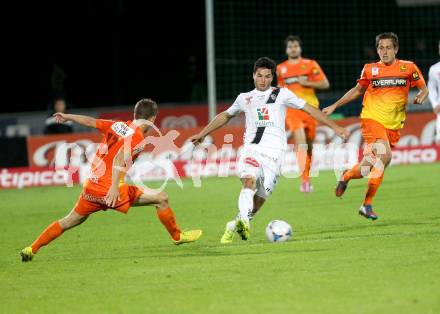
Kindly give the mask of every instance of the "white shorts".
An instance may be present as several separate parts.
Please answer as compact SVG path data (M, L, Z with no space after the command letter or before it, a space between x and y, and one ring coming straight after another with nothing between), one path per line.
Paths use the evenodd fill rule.
M264 149L255 144L250 144L243 147L239 159L237 167L239 178L247 178L251 177L255 179L257 188L256 194L265 199L272 194L278 181L280 175L282 162L284 159L284 151L273 150L269 149Z

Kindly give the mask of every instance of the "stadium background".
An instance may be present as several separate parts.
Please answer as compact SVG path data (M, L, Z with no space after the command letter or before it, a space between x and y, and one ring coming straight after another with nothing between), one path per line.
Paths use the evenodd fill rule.
M9 66L4 73L10 86L5 89L4 100L8 105L2 106L0 117L0 167L53 167L54 143L66 142L65 136L41 137L54 97L60 94L66 98L71 113L87 114L95 117L131 119L131 106L140 98L151 97L161 105L158 126L163 129L176 129L187 135L208 122L204 1L194 1L190 3L177 2L172 10L168 10L166 4L158 2L144 4L133 1L110 1L76 4L46 3L22 12L23 19L29 27L9 33L11 44ZM416 1L394 0L368 2L356 1L276 1L224 0L214 2L215 55L217 111L224 109L239 93L253 88L251 75L253 63L259 56L268 56L280 63L285 57L283 40L289 34L300 35L303 41L303 56L317 59L330 81L331 89L317 93L322 107L334 101L355 84L364 63L377 60L374 44L375 35L384 31L397 32L400 40L399 58L416 61L427 80L429 66L438 61L438 42L440 31L440 5L438 1ZM422 116L410 116L404 133L406 137L400 146L425 146L433 143L434 126L431 106L427 100L423 106L408 106L408 111L423 111ZM335 118L355 117L361 109L360 99L339 110ZM96 135L78 125L73 128L79 135L70 140L77 143L96 140ZM52 145L39 164L35 159L35 143ZM158 12L166 12L160 25L149 16ZM43 19L52 20L54 25L45 26L37 21ZM357 130L355 119L347 121ZM320 142L328 142L333 137L329 136ZM185 142L181 136L177 143L181 145ZM192 14L179 14L186 10ZM359 140L354 137L353 142L359 144ZM422 162L419 151L417 161ZM239 118L233 125L241 124ZM10 152L11 144L16 148ZM431 156L428 160L438 159ZM234 142L234 148L240 145Z
M251 240L236 240L228 246L219 243L226 221L235 216L240 182L234 176L203 178L202 187L190 179L182 179L183 187L171 179L166 189L181 228L203 228L202 240L187 246L174 247L152 207L132 208L127 216L111 210L94 214L85 224L67 232L40 252L31 263L22 263L19 254L50 222L66 215L81 192L82 186L65 187L65 171L55 171L53 161L57 153L71 170L83 165L85 154L93 152L93 145L100 137L98 133L75 126L75 134L42 135L45 121L51 111L51 98L61 90L69 104L69 112L108 118L130 118L132 106L139 98L150 97L160 102L161 110L157 122L163 133L175 128L183 135L176 140L178 147L207 120L204 1L137 1L131 0L55 1L29 2L3 3L4 22L2 82L0 119L0 313L241 313L361 313L365 314L440 313L440 219L439 202L440 146L433 145L435 117L429 103L410 113L398 148L393 153L395 166L389 168L374 205L381 218L373 222L357 215L367 180L353 181L342 199L334 198L335 173L323 171L313 181L314 193L305 195L298 190L298 180L281 176L276 190L253 221ZM301 35L304 41L304 55L317 59L329 77L332 89L317 95L324 105L354 85L363 63L375 59L374 36L383 31L397 31L401 42L400 58L414 60L421 68L426 79L428 67L439 60L438 52L440 0L326 1L262 1L216 0L215 8L217 92L220 111L240 92L252 88L252 64L258 56L267 55L279 62L284 58L283 38L290 33ZM265 231L267 223L279 218L290 223L295 231L292 241L275 244L267 242ZM223 144L227 133L235 135L232 144L217 152L217 157L237 151L243 130L239 119L210 138L215 143ZM350 143L359 144L359 101L341 111L338 123L348 126L352 132ZM164 174L151 172L138 160L137 175L160 181L150 182L154 188L160 186ZM202 165L195 163L197 175L220 175L215 160ZM334 139L329 129L320 128L318 141ZM184 156L175 162L179 171L186 171ZM81 167L72 178L76 184L86 169ZM166 151L161 157L172 158L177 155Z

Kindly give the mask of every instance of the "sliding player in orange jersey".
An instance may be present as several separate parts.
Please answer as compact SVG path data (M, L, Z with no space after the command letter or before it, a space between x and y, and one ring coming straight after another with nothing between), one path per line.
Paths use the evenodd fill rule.
M423 76L414 62L395 59L399 48L397 35L393 33L383 33L376 36L376 46L380 61L375 63L365 64L356 86L351 89L341 98L329 107L323 109L323 112L329 115L336 109L346 104L364 94L363 107L360 118L363 138L366 145L364 151L364 159L352 168L344 173L336 188L335 193L339 198L346 190L348 182L352 179L358 179L368 175L368 187L363 204L359 210L359 214L369 219L375 220L379 217L373 212L372 201L383 179L385 168L389 165L392 155L391 148L396 145L400 137L399 130L403 127L406 115L405 111L410 88L415 87L420 90L413 100L413 104L422 104L428 95L428 91Z
M61 113L54 114L59 122L72 121L91 128L96 128L103 134L103 140L96 153L90 174L84 185L83 190L75 206L67 216L50 224L29 247L24 248L21 252L22 262L31 261L39 249L57 238L65 231L83 223L89 215L102 210L106 210L110 208L123 213L127 213L130 207L151 205L156 207L158 217L169 233L174 243L179 244L196 241L201 235L202 230L195 230L182 232L176 223L174 213L169 206L168 197L165 192L153 193L136 186L130 186L123 182L124 174L130 167L145 146L144 138L149 129L153 124L157 115L157 104L148 98L138 101L134 109L134 120L125 122L96 119L85 116Z
M288 59L277 66L278 85L281 87L286 87L296 95L301 98L314 107L319 109L319 102L314 90L324 90L329 88L329 83L324 73L317 62L311 59L302 58L302 43L300 37L289 35L285 40L286 52ZM302 171L300 191L306 193L312 192L313 188L310 182L309 174L311 165L313 145L316 133L317 121L304 111L296 109L288 108L286 115L286 127L293 133L297 154L298 165ZM307 144L307 151L305 148Z

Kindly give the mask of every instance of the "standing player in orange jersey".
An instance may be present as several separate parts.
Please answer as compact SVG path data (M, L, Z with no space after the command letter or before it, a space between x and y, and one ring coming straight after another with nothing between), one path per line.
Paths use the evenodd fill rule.
M143 99L138 101L134 109L134 120L125 122L96 119L91 117L71 114L59 113L53 114L59 122L71 121L89 127L98 129L104 136L94 158L89 176L84 185L83 191L74 207L66 217L55 221L46 228L30 246L23 249L20 254L23 262L31 261L39 249L59 237L63 232L81 224L93 213L110 208L123 213L127 213L130 207L151 205L156 207L158 217L169 233L174 243L179 244L196 241L201 235L202 230L195 230L182 232L176 223L174 213L169 206L168 197L165 192L153 193L136 186L130 186L123 182L124 174L130 167L137 157L144 149L146 144L144 138L149 129L153 125L158 111L156 103L150 99Z
M297 36L289 35L285 40L286 52L288 59L277 65L278 86L286 87L296 95L301 98L314 107L319 109L319 102L314 90L324 90L329 88L329 83L324 73L319 65L315 60L302 58L302 40ZM315 138L318 122L305 111L296 109L288 108L286 116L286 126L293 134L296 147L298 164L302 171L300 191L305 193L309 193L313 191L309 175L312 158L313 143Z
M376 46L380 61L373 63L365 64L357 84L341 98L329 107L323 109L323 112L329 115L336 109L350 102L364 94L362 111L360 116L363 139L366 144L362 161L349 170L344 172L342 178L338 183L335 192L336 196L341 197L346 190L348 182L352 179L357 179L368 176L368 187L363 204L359 210L359 214L369 219L374 220L378 218L372 207L372 201L383 179L385 169L390 163L392 156L391 148L396 145L400 137L399 130L403 127L406 116L405 111L410 87L417 87L419 91L413 100L413 104L422 104L428 95L428 91L423 76L414 62L400 60L396 58L399 46L397 34L391 33L383 33L376 36Z

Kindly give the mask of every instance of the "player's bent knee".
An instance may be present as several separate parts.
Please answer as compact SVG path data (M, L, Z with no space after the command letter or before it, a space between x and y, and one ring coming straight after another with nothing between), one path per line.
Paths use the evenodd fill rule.
M256 188L256 180L254 178L250 177L248 178L242 178L243 186L243 188L255 190Z
M391 153L386 153L388 154L383 155L382 161L385 167L387 167L390 163L392 159L392 157Z
M168 195L167 193L162 191L158 195L158 202L159 208L167 208L169 205L168 199Z
M63 230L67 230L76 226L82 223L86 220L88 216L84 216L80 215L73 210L65 217L59 220L60 225Z

